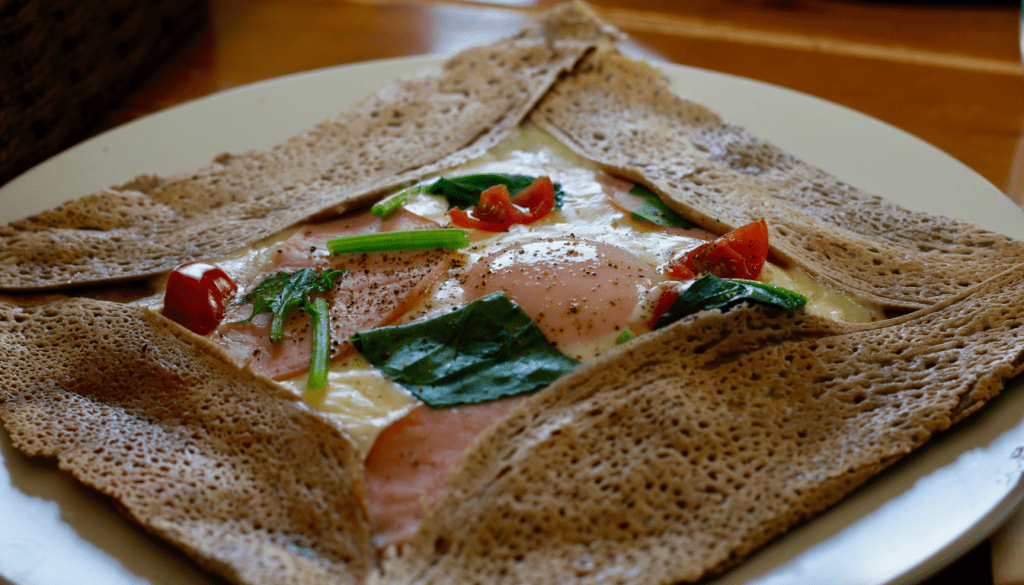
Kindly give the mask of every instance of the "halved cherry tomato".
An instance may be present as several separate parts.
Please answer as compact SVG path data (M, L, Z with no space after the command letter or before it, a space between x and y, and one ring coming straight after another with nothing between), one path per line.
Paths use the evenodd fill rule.
M453 208L448 212L453 224L460 227L470 228L493 232L506 231L513 223L529 224L544 218L555 206L554 187L549 177L544 176L539 178L516 194L514 198L510 196L507 185L501 184L495 185L482 192L480 202L472 211L472 215L461 209Z
M766 260L769 247L767 226L763 217L761 220L748 224L687 252L674 260L665 268L665 272L669 277L682 280L689 280L710 272L716 276L724 278L754 279L759 275Z
M200 262L182 264L173 270L169 276L165 293L163 315L198 334L205 335L215 329L223 318L228 304L237 290L237 286L226 273L217 266Z
M548 176L540 176L533 183L520 191L510 201L517 206L528 209L529 213L518 212L523 218L516 223L530 224L540 220L554 209L555 201L555 191L553 183Z
M648 327L653 330L656 323L662 314L666 313L680 296L682 292L681 285L677 285L666 289L661 293L655 306L651 318L648 322Z
M480 203L475 207L470 216L466 211L456 208L449 210L449 215L452 219L452 223L458 226L493 232L500 232L509 228L515 221L517 210L511 203L507 186L503 184L499 184L482 191L480 198Z

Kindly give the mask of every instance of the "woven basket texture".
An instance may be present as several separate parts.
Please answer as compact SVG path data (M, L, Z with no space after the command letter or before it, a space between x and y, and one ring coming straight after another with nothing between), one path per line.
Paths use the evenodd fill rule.
M25 170L83 138L82 133L112 105L121 102L133 85L168 56L208 20L208 5L203 0L0 0L0 184L5 183Z

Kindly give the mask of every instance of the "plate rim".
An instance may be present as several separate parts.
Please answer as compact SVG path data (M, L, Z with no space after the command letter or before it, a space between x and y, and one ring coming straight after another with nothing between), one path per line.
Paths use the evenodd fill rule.
M189 115L212 104L273 89L286 88L325 76L346 75L363 70L400 70L403 75L439 66L448 56L431 54L388 58L344 64L288 74L223 90L187 101L141 117L98 134L63 151L34 166L0 187L0 201L26 193L26 188L37 189L50 178L46 176L66 161L106 147L111 138L157 126L164 120ZM846 117L876 126L877 131L895 136L921 150L934 160L941 160L963 178L965 182L990 195L998 194L1014 212L1013 217L1019 232L1017 237L1024 233L1024 212L1005 197L998 188L964 163L933 145L893 125L843 105L779 85L726 73L685 65L651 60L653 65L662 69L673 83L680 77L694 76L720 80L727 85L738 84L775 94L780 99L810 100L825 109L841 109ZM973 530L961 534L932 555L884 583L893 585L916 582L936 572L970 548L982 542L1024 499L1024 485L1019 479L1014 487L1005 494L1000 503L978 518ZM0 494L9 487L4 482L4 470L0 468ZM10 445L9 436L5 428L0 439ZM728 581L729 572L713 582ZM0 222L18 218L0 215ZM719 111L715 103L706 104L712 111ZM798 157L806 160L806 154L795 153ZM195 165L177 167L182 171ZM774 143L772 136L765 136L766 140ZM807 161L821 168L826 168L813 161ZM0 564L0 575L7 575ZM729 121L730 117L723 113L723 118Z

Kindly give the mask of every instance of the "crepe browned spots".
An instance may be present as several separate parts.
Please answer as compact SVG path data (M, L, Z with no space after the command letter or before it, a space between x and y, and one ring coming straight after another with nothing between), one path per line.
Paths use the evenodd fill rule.
M133 278L165 271L184 260L220 255L326 210L362 206L378 194L481 153L512 130L552 85L534 118L574 148L614 171L654 187L676 208L717 233L768 216L776 255L859 297L902 308L929 306L913 315L865 327L757 308L707 313L620 347L554 384L479 438L452 479L449 492L399 556L386 558L379 574L361 491L360 464L348 439L273 383L227 362L219 349L146 310L93 300L52 298L0 303L0 415L16 447L30 455L57 457L62 468L111 497L136 521L194 556L199 563L238 583L481 583L616 582L669 583L698 580L734 564L758 547L842 497L881 469L980 406L1020 370L1022 267L967 289L1015 262L1023 245L958 221L903 210L851 188L725 123L707 109L672 96L655 71L608 52L575 66L592 49L615 35L578 4L559 8L515 38L458 55L439 73L399 82L351 109L271 149L220 158L209 165L166 178L144 178L0 229L0 288L29 290Z
M271 148L234 156L224 155L205 166L166 177L141 177L128 184L70 202L51 210L0 228L0 290L37 290L72 287L99 281L116 281L167 272L184 261L221 256L334 207L354 208L389 190L482 155L516 128L551 84L597 44L616 35L581 5L568 5L552 11L517 36L464 51L445 63L441 72L398 81L334 117Z
M148 310L88 299L55 299L22 305L0 301L0 416L16 448L31 456L56 457L61 469L115 500L120 509L151 532L173 542L207 568L236 582L256 584L361 583L376 564L370 524L362 498L359 454L349 439L272 381L230 364L214 345Z
M842 498L876 473L981 406L1024 368L1024 268L1023 264L938 305L898 319L866 325L844 325L809 316L758 307L706 313L633 341L580 367L534 397L478 439L466 455L464 466L449 480L449 491L387 571L389 583L561 583L691 583L731 566L765 543Z
M894 309L921 309L1015 265L1024 255L1024 244L960 220L907 210L861 191L785 153L778 148L722 120L711 110L673 94L656 69L609 50L589 56L572 74L558 83L532 113L532 120L584 156L619 174L650 186L678 212L712 232L720 234L766 217L773 253L782 260L793 263L832 286L859 298Z

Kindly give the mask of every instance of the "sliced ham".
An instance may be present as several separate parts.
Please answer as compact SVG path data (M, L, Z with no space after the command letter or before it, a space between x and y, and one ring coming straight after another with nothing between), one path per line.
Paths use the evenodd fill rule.
M329 268L345 270L327 296L331 317L331 360L348 354L353 349L347 339L354 333L388 324L407 311L450 266L451 253L439 251L409 251L329 255L325 242L334 237L382 232L438 228L436 223L401 209L383 220L367 211L333 221L306 226L280 245L273 259L246 289L251 290L268 276L281 271L291 272L304 268L322 269ZM270 314L259 315L250 322L241 322L252 313L252 304L233 306L211 338L221 345L240 363L248 363L252 369L276 379L292 377L308 369L311 350L310 332L311 318L303 311L294 309L284 323L282 344L271 344L269 339Z
M391 545L400 545L414 533L427 512L442 497L449 472L460 464L464 451L480 433L526 400L526 395L475 404L436 409L422 404L389 426L378 436L365 461L365 498L368 509L376 524L376 545L381 548Z
M630 193L636 183L603 173L598 173L597 180L611 204L622 211L631 214L641 208L645 202L644 198ZM711 241L716 238L715 234L698 227L688 228L660 227L669 233Z

